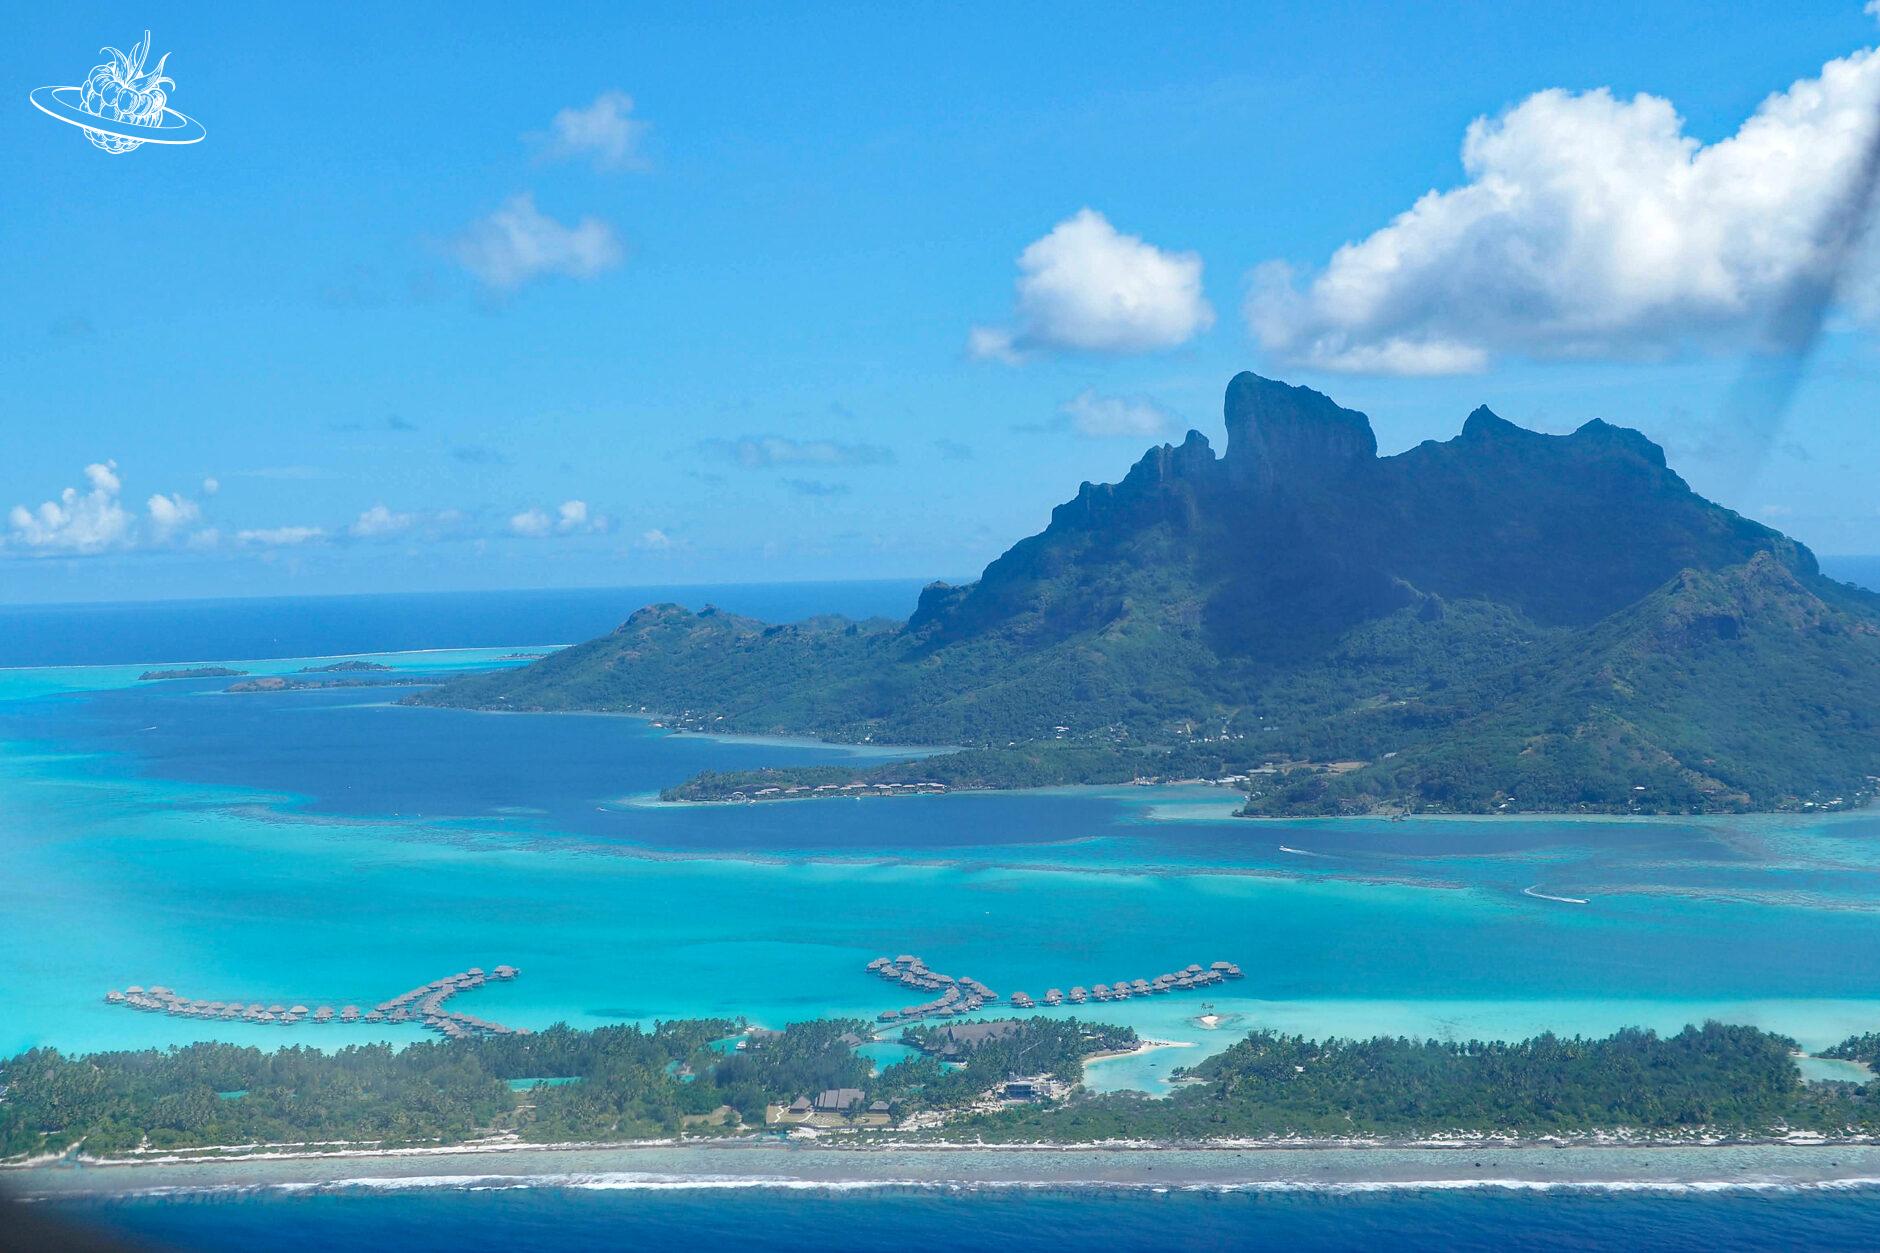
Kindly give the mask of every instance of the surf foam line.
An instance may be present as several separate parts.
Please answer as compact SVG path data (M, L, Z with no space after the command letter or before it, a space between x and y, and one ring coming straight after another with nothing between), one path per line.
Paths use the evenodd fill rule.
M1766 1175L1708 1179L1602 1179L1445 1178L1378 1180L1285 1179L1201 1181L1089 1179L927 1179L904 1177L870 1179L816 1179L792 1177L665 1174L642 1172L589 1172L534 1175L449 1175L337 1179L328 1181L154 1186L149 1188L27 1192L23 1200L52 1201L80 1196L131 1201L243 1195L310 1196L352 1192L556 1190L578 1192L730 1192L753 1191L844 1193L891 1191L957 1193L1064 1192L1345 1195L1477 1191L1607 1194L1767 1194L1859 1191L1880 1188L1880 1175L1800 1180Z

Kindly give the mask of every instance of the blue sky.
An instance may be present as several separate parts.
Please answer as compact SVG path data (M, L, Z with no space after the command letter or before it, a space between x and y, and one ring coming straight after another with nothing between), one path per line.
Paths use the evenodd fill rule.
M1476 403L1549 431L1601 416L1657 437L1694 486L1829 553L1880 552L1872 301L1864 251L1781 433L1765 447L1732 436L1726 397L1757 358L1755 340L1849 163L1846 109L1872 106L1880 28L1857 4L1457 6L949 6L41 5L0 48L8 107L0 110L0 422L0 598L9 601L971 574L1088 480L1117 479L1148 444L1195 426L1219 442L1221 389L1243 367L1310 384L1371 415L1385 452L1453 434ZM205 143L108 157L25 102L33 86L82 81L102 43L128 48L147 26L174 82L169 103L207 125Z

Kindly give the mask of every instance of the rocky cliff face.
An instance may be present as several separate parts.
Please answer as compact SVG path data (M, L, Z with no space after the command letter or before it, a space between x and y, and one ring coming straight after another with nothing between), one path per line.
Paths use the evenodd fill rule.
M1688 567L1718 569L1767 550L1805 574L1814 574L1813 555L1779 534L1700 498L1666 465L1662 450L1639 433L1594 420L1567 437L1528 432L1483 407L1470 414L1458 436L1380 459L1368 418L1314 391L1243 373L1230 382L1224 406L1228 448L1219 459L1201 434L1151 450L1116 484L1084 484L1043 532L1014 546L969 587L934 590L909 626L952 641L1025 618L1034 625L1051 620L1053 603L1085 602L1059 624L1068 631L1090 627L1092 607L1079 590L1116 581L1116 571L1153 562L1193 580L1215 648L1229 653L1261 648L1295 649L1426 596L1483 598L1511 605L1543 625L1592 622L1630 603Z
M1267 498L1345 484L1355 487L1373 467L1377 444L1366 414L1342 408L1318 392L1243 372L1230 381L1224 407L1228 444L1225 460L1229 480L1237 489Z

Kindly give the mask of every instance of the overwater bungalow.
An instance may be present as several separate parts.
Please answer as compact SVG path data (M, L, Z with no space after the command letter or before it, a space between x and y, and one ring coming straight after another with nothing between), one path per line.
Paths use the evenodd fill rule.
M1079 1004L1085 1002L1088 997L1087 991L1081 986L1073 986L1068 995L1069 1001L1074 1004Z
M1051 1006L1055 1006L1061 1003L1064 999L1064 995L1061 989L1053 987L1048 989L1044 998L1044 1003Z

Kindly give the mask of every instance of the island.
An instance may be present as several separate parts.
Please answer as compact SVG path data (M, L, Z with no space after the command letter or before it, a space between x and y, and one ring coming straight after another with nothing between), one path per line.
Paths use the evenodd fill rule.
M306 679L278 676L264 676L229 685L224 691L231 694L273 693L358 688L378 688L407 687L437 682L434 678L415 676L386 679L343 678L339 679Z
M390 671L394 668L387 664L355 659L350 659L331 663L324 665L303 667L298 673L307 674L360 672L381 672Z
M839 1019L800 1021L772 1031L725 1018L478 1036L411 1044L265 1050L219 1043L74 1056L40 1047L0 1062L0 1157L18 1164L74 1153L89 1162L203 1158L245 1152L337 1154L462 1145L575 1145L798 1128L904 1142L1213 1144L1264 1141L1367 1144L1494 1139L1516 1145L1616 1135L1634 1143L1714 1144L1720 1139L1853 1138L1880 1132L1880 1086L1802 1080L1791 1040L1753 1027L1710 1022L1667 1036L1631 1028L1597 1040L1546 1035L1511 1043L1392 1039L1314 1041L1262 1030L1175 1076L1171 1095L1091 1094L1083 1084L1085 1062L1145 1047L1133 1029L1037 1015L905 1028L906 1059L878 1068L858 1050L872 1041L868 1023Z
M240 677L246 675L247 671L220 666L209 665L184 668L150 670L142 673L137 677L141 681L156 681L182 679Z
M1312 390L1242 373L1227 388L1223 456L1199 432L1147 452L1118 484L1084 484L1041 532L1014 545L970 585L931 584L906 622L819 617L784 625L664 603L637 610L614 632L519 668L464 676L409 698L408 704L511 711L611 711L646 715L673 729L806 736L856 744L957 746L937 756L675 779L670 800L762 800L1198 778L1239 789L1247 816L1320 814L1829 811L1865 804L1880 779L1880 595L1824 577L1806 546L1697 495L1643 434L1593 419L1568 435L1537 434L1478 407L1455 438L1380 457L1368 418Z

